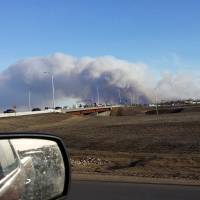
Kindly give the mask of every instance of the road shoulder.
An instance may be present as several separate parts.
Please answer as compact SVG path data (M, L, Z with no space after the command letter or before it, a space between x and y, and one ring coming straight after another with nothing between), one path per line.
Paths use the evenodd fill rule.
M119 182L130 183L147 184L151 184L170 185L176 185L195 186L200 186L200 181L195 180L177 179L170 179L152 178L137 177L129 176L118 176L108 175L90 174L86 174L88 173L83 174L73 173L72 176L72 181L93 181L112 182Z

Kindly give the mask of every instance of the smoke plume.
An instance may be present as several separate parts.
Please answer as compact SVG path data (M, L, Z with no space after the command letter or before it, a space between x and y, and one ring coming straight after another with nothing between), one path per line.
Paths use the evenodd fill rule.
M174 74L166 73L161 76L158 82L147 65L143 63L133 63L110 56L96 57L97 58L87 57L77 58L72 56L60 53L56 53L46 57L37 57L21 60L10 66L0 74L0 104L3 109L14 105L21 107L26 106L28 101L28 91L31 90L31 101L34 106L40 106L49 105L51 101L51 75L54 75L55 93L56 100L58 103L60 99L66 98L74 98L84 102L97 102L97 89L99 92L100 103L108 103L131 102L148 103L154 101L156 94L160 99L175 99L196 98L200 98L200 78L191 74L178 73Z

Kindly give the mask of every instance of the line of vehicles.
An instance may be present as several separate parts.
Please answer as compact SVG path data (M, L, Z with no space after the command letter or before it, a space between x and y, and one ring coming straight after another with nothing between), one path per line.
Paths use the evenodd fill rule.
M54 110L71 109L88 108L93 107L100 107L111 106L111 104L107 105L109 104L104 105L106 104L99 104L93 103L95 104L83 104L75 105L71 107L67 106L62 107L60 106L56 106L54 109ZM16 108L8 108L10 109L6 109L3 113L14 113L18 112L16 110ZM38 107L34 107L36 108L32 108L31 112L32 110L32 112L37 111L42 111L42 109ZM45 107L44 110L48 110L53 108L47 107Z
M4 113L16 113L17 112L16 109L11 109L13 108L9 109L8 109L3 112ZM32 112L37 111L41 111L42 109L38 107L34 108L31 110ZM61 110L63 108L58 106L53 109L57 110ZM49 107L45 107L45 110L51 109Z

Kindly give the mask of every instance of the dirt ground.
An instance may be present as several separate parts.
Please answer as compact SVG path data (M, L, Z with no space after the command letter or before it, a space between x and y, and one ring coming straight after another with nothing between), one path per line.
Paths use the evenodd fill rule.
M78 173L103 174L119 175L139 177L170 178L179 179L181 178L191 180L200 180L200 112L192 110L189 112L185 112L170 114L163 114L158 117L154 115L147 115L137 112L133 115L125 116L109 116L105 117L83 116L71 116L67 114L60 114L56 113L31 116L27 116L7 118L0 118L0 131L23 131L46 132L55 134L63 138L70 152L72 168L73 172Z

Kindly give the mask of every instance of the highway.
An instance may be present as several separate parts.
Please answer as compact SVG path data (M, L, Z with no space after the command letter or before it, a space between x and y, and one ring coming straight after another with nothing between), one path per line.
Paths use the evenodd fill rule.
M111 107L121 107L116 105L114 106L110 106L92 107L83 108L65 109L66 108L56 110L52 109L43 110L39 111L31 111L17 112L19 111L12 113L0 113L0 118L11 117L25 116L30 115L43 114L47 113L46 114L54 112L59 113L79 114L87 114L96 113L94 112L100 113L104 112L109 111L113 108Z
M101 182L97 182L77 181L72 183L71 188L70 194L68 199L71 200L200 200L200 187L185 186L165 185L138 184L119 183Z

